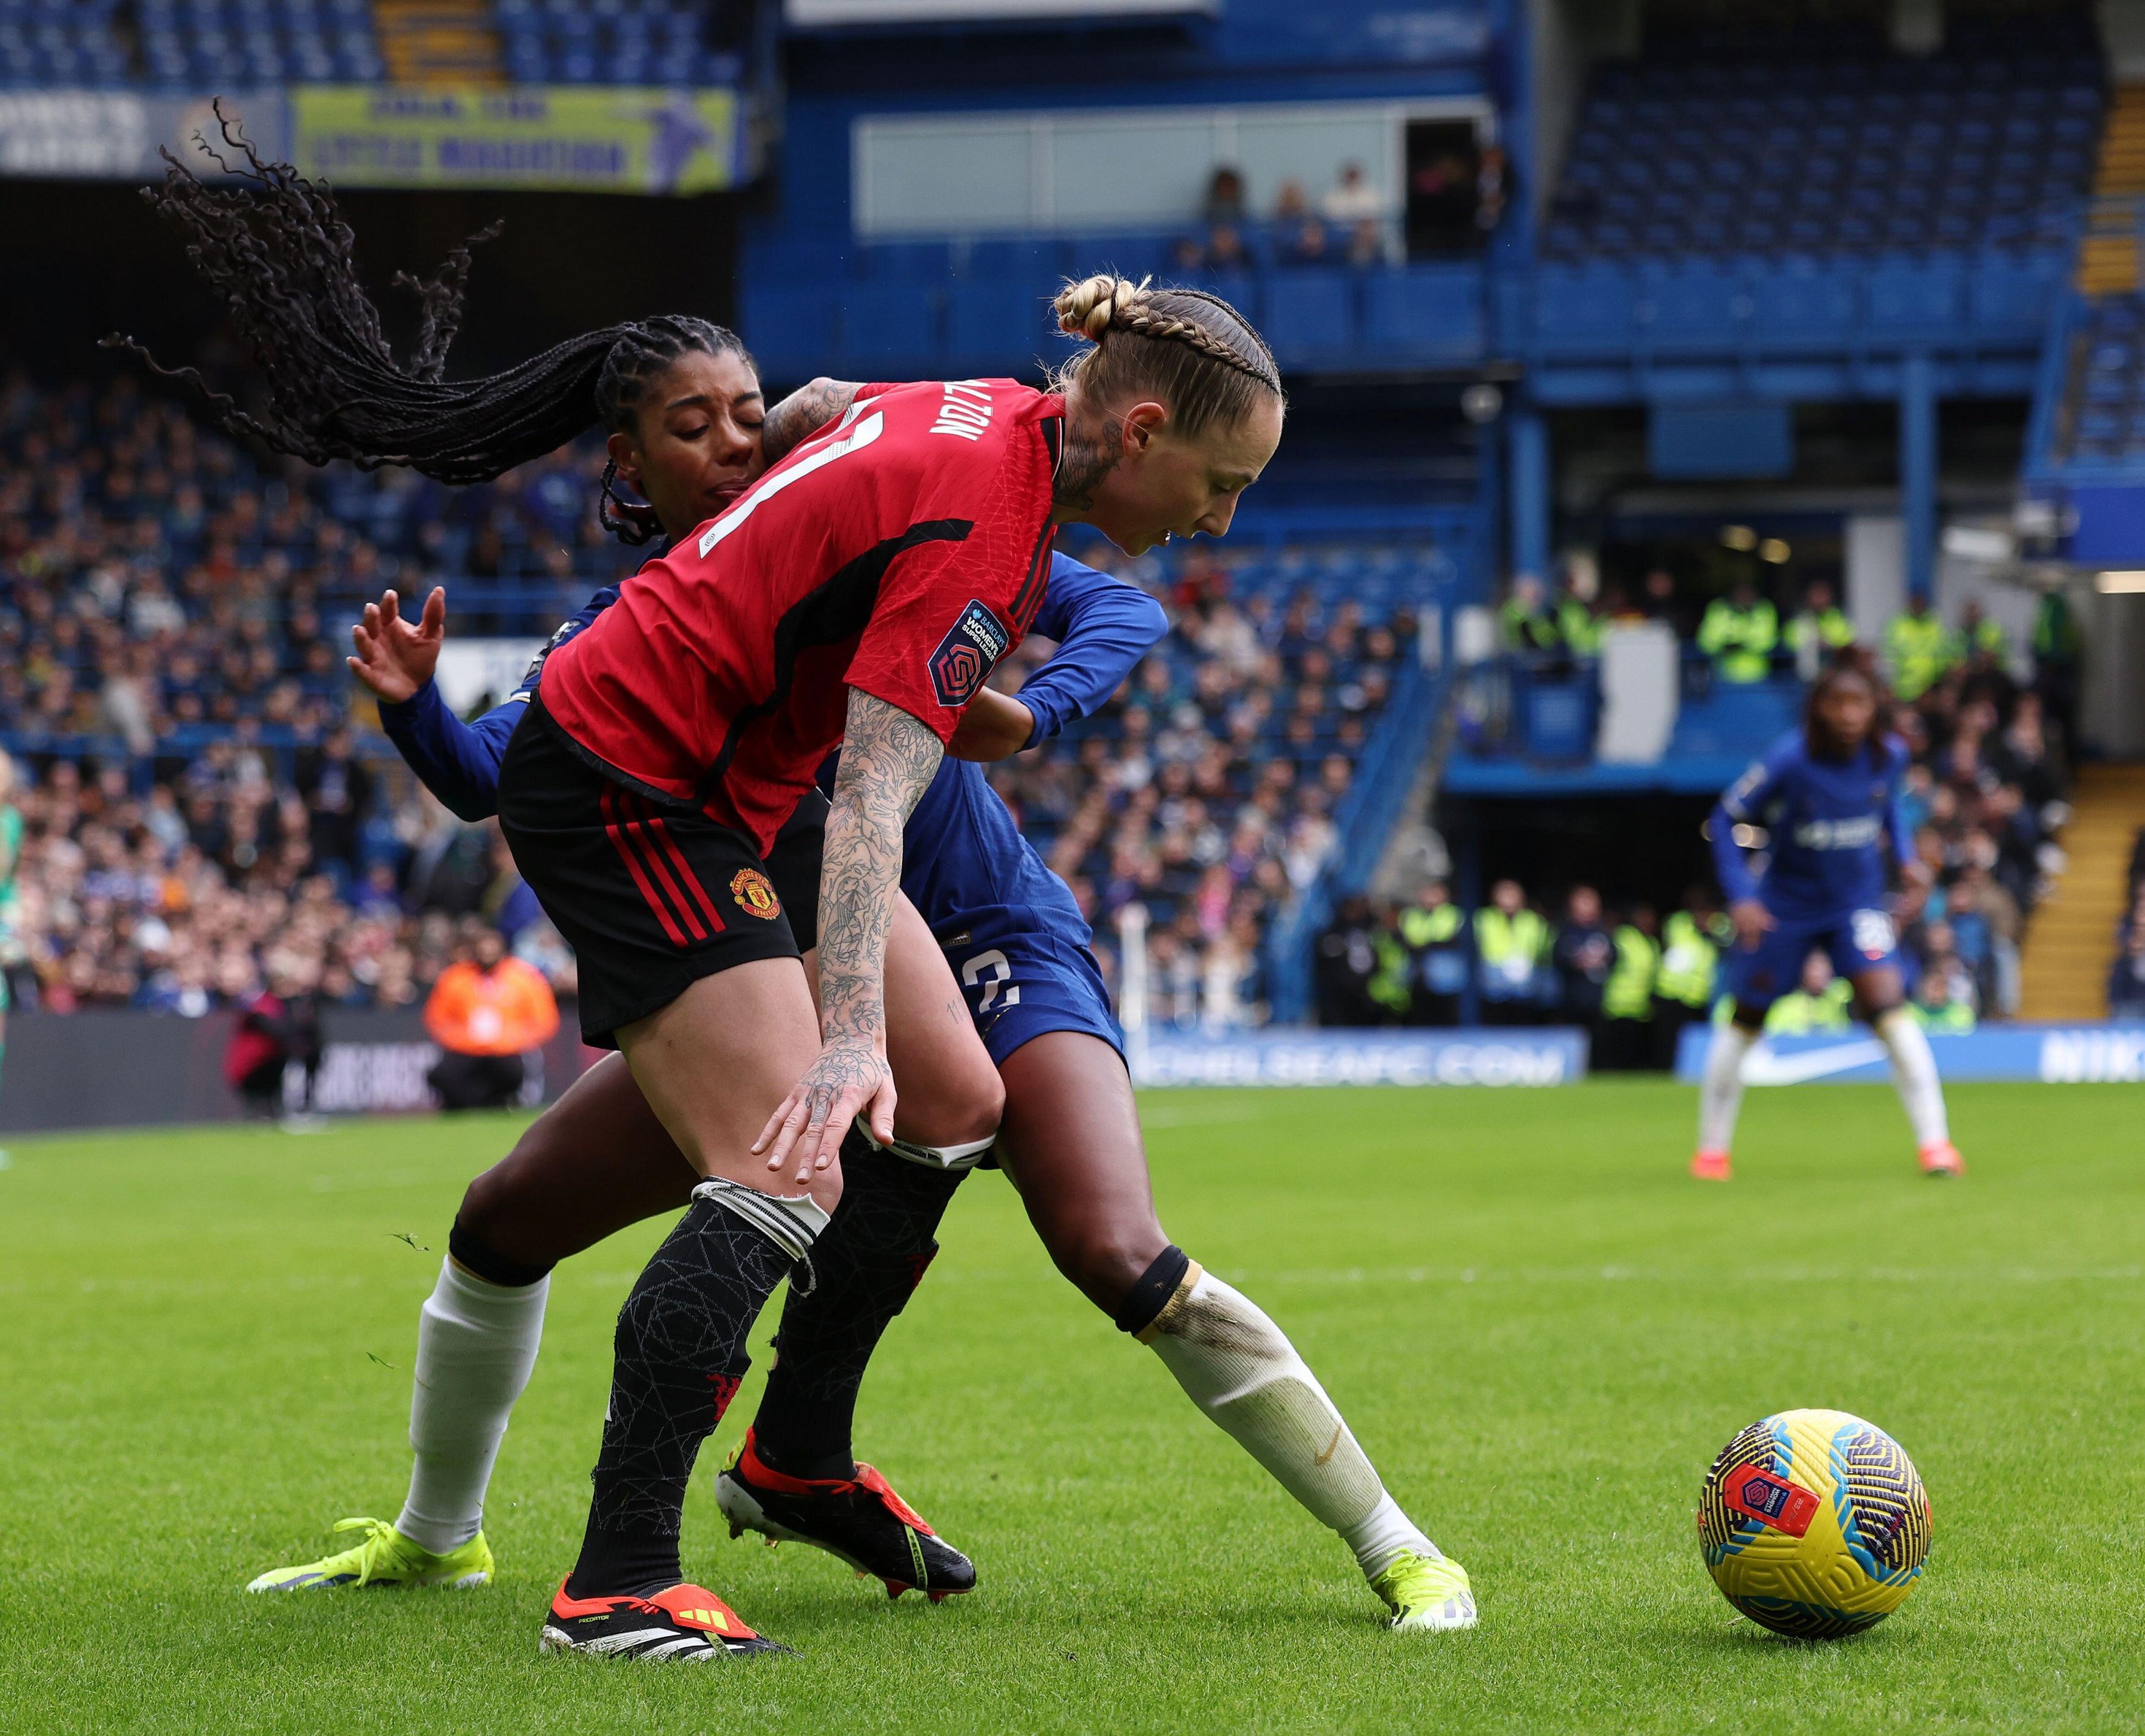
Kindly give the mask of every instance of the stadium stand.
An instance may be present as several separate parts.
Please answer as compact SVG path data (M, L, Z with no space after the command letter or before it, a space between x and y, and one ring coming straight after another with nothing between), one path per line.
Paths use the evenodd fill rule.
M676 0L606 0L589 5L580 0L496 0L495 12L507 72L516 83L640 86L735 83L741 70L739 57L706 45L703 8Z
M2050 32L2028 53L1977 53L1971 38L1941 55L1796 61L1658 59L1598 68L1569 150L1541 243L1545 258L1905 252L2064 245L2091 176L2103 107L2102 67L2088 39L2066 48Z
M134 23L138 33L142 75L152 88L178 94L241 91L286 82L368 82L381 80L386 72L370 0L134 0Z
M122 41L114 28L121 0L12 0L0 9L0 87L16 88L57 85L95 88L126 83L132 73Z

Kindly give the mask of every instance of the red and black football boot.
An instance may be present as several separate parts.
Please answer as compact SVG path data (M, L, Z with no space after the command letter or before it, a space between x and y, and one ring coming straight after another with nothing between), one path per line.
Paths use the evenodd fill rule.
M893 1599L911 1588L924 1591L933 1603L973 1589L977 1579L972 1561L938 1536L930 1525L905 1503L873 1467L859 1463L854 1480L793 1477L766 1465L758 1455L754 1434L751 1430L717 1480L717 1500L735 1538L751 1529L770 1540L802 1542L834 1555L863 1575L878 1578Z
M542 1652L575 1652L602 1657L703 1663L747 1654L789 1654L792 1649L755 1633L717 1595L694 1584L679 1584L647 1598L627 1595L571 1598L563 1580L547 1614L539 1644Z

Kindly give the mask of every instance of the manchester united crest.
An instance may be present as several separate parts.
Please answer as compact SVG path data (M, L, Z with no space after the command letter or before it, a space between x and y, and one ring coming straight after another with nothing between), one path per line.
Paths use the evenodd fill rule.
M757 869L745 868L737 871L729 883L734 899L742 909L756 917L771 920L780 913L780 903L771 883L765 874Z

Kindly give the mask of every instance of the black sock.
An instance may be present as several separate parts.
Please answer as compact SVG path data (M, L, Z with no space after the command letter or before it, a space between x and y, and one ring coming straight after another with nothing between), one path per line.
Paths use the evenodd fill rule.
M695 1200L638 1279L618 1318L613 1380L584 1548L567 1588L569 1596L648 1594L681 1581L678 1542L685 1490L699 1446L715 1427L748 1367L747 1335L773 1289L791 1270L791 1256L743 1217L709 1199Z
M965 1172L934 1169L870 1147L854 1131L843 1147L844 1192L829 1223L811 1251L816 1283L809 1294L789 1292L774 1345L778 1353L754 1424L755 1448L769 1465L799 1478L847 1478L855 1475L852 1438L854 1406L866 1366L886 1326L903 1309L938 1248L933 1234Z

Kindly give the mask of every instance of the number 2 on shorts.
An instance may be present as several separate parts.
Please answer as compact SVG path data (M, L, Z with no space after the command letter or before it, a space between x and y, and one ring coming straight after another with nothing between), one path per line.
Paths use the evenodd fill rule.
M978 953L965 961L960 972L963 984L972 988L980 986L983 992L976 1008L978 1017L993 1011L1001 987L1005 989L1003 1005L1008 1008L1020 1004L1021 991L1018 985L1007 986L1011 974L1009 962L1003 952L993 948Z

